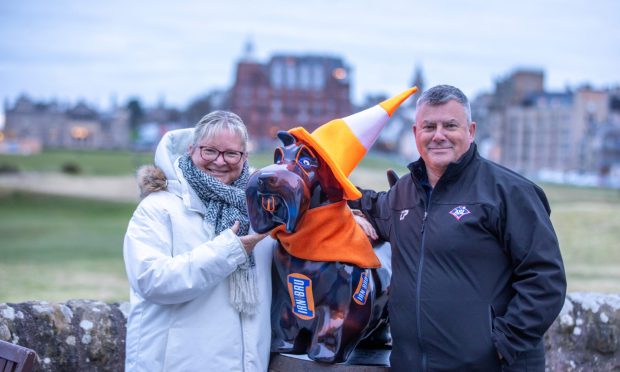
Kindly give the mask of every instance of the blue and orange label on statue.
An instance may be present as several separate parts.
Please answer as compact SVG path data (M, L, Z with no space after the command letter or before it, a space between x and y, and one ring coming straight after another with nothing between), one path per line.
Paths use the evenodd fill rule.
M293 273L287 276L288 289L292 304L292 312L298 317L305 320L313 319L315 316L314 300L312 290L312 280L303 274Z
M369 278L368 273L369 272L365 271L361 273L359 282L355 291L352 297L355 302L360 305L364 305L367 301L369 290Z

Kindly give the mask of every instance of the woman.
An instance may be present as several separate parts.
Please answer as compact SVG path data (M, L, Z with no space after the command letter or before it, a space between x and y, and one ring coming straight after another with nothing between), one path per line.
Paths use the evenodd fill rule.
M124 241L124 258L130 286L131 311L128 318L126 348L126 371L197 370L230 371L267 371L270 343L271 259L273 240L257 234L248 234L249 224L245 201L245 186L248 177L247 148L248 135L244 124L236 114L216 110L202 118L194 128L171 131L163 137L155 153L155 167L140 170L139 175L143 199L131 218Z

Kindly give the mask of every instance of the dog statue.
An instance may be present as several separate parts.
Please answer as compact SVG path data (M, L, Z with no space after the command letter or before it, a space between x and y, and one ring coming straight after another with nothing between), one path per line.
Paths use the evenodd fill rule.
M278 239L280 243L274 253L272 316L272 352L307 354L310 359L321 362L333 363L346 361L357 344L387 322L387 293L391 272L387 255L381 268L363 268L351 263L327 261L315 256L316 260L308 260L293 256L285 249L286 245L303 244L301 251L313 250L326 242L320 240L328 238L332 243L343 245L348 250L356 250L355 241L349 241L350 235L337 224L317 218L321 215L338 220L349 219L348 226L359 229L355 224L352 214L343 198L343 191L330 171L308 146L300 143L288 132L279 132L278 136L284 145L275 150L275 164L260 169L250 177L247 190L249 214L253 229L260 233L279 228L294 237L300 226L313 225L302 232L301 240ZM305 220L312 212L322 208L326 212Z
M246 192L250 222L254 231L261 233L268 232L280 243L274 251L273 271L272 324L272 352L306 354L314 361L333 363L346 361L357 344L387 322L387 295L391 274L390 249L377 249L377 254L363 231L356 223L346 201L361 198L361 193L347 177L376 140L380 131L403 101L416 92L417 88L413 87L372 107L344 118L336 119L324 124L309 134L302 126L277 133L283 145L275 150L274 163L255 172L249 179Z

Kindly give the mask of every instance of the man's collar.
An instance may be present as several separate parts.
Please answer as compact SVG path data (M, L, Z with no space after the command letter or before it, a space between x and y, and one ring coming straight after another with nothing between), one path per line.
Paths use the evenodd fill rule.
M460 159L455 162L449 164L446 170L440 179L446 178L450 178L452 175L459 174L463 168L467 166L475 155L477 151L477 146L475 142L472 142L467 152L462 155ZM428 182L428 177L426 167L424 160L420 157L418 160L408 164L408 168L415 178L422 182Z

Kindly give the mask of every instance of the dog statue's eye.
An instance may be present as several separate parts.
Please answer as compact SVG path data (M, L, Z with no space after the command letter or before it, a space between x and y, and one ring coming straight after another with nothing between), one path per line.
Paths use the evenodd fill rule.
M312 163L310 159L308 158L300 158L299 161L300 165L301 165L305 168L312 166Z
M300 149L298 154L297 157L297 161L300 166L305 170L308 171L313 169L311 168L315 168L318 167L318 162L317 160L311 152L310 152L305 146Z

